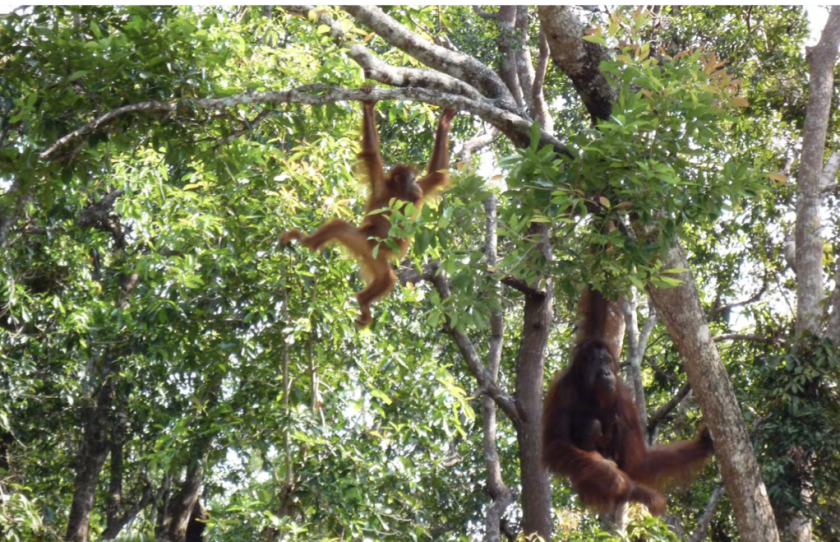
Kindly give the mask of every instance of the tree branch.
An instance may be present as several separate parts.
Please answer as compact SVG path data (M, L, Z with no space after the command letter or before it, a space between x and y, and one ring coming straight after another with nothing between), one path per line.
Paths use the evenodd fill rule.
M480 17L484 19L492 20L494 19L498 19L498 13L490 12L485 10L480 6L472 6L474 12Z
M482 392L493 398L495 402L515 425L521 424L518 408L515 401L499 387L488 372L483 366L477 353L466 333L450 326L450 318L446 316L445 331L453 337L470 372L476 379ZM452 297L447 275L434 264L431 280L442 300L444 301Z
M489 542L501 541L501 519L514 498L504 481L497 445L496 406L492 398L485 395L483 399L483 446L489 491L492 501L486 513L486 537ZM504 313L500 310L493 310L490 317L490 335L487 368L493 382L498 384L498 375L502 357L504 341ZM497 262L497 205L495 195L491 195L484 201L485 215L485 243L484 250L487 266L495 266Z
M533 109L532 113L536 120L547 132L554 133L553 119L549 114L543 91L548 64L549 56L549 47L547 39L544 32L540 29L539 36L539 48L540 54L535 72L532 93L533 91Z
M520 146L528 145L531 122L486 100L476 101L460 96L442 93L424 88L373 89L369 92L359 89L332 88L320 94L311 94L301 89L310 90L311 85L284 91L251 92L220 98L207 98L169 102L151 101L125 106L106 113L86 125L63 137L39 155L42 160L52 160L59 149L99 129L123 115L141 112L174 112L191 106L208 110L222 110L241 105L297 103L319 105L341 101L379 101L383 100L412 101L438 105L471 113L494 125ZM571 151L553 135L543 130L541 134L541 142L554 148L556 152L571 156Z
M722 306L713 306L708 316L708 322L712 322L716 319L718 315L724 312L740 306L744 306L758 301L765 292L768 286L768 282L765 277L759 290L752 296L746 300Z
M478 151L491 144L499 134L499 130L492 126L489 126L484 132L477 135L464 143L458 154L458 160L464 162L469 162L471 159L473 154Z
M840 153L835 153L828 159L820 174L820 184L821 192L824 193L830 192L834 190L838 187L837 176L840 169Z
M676 394L666 403L658 408L649 416L647 426L648 433L651 433L656 427L666 417L684 400L691 390L689 383L685 382L680 388Z
M529 9L527 5L517 5L514 33L516 46L514 50L514 58L520 87L522 92L525 105L528 109L529 113L533 113L533 108L534 92L533 87L535 79L535 73L528 44L528 28L530 24L530 20Z
M700 518L699 518L697 527L688 540L688 542L700 542L704 540L709 527L714 516L714 513L721 498L724 492L724 487L721 485L714 490Z
M518 77L515 54L513 46L516 40L514 26L518 6L507 5L499 7L497 22L498 30L498 45L500 56L499 72L501 77L520 109L524 107L523 98L523 91Z
M500 282L530 297L533 297L537 299L544 299L546 295L545 291L537 289L529 285L524 281L509 275L505 275L500 278ZM493 269L484 271L491 274L494 273Z
M358 22L367 26L391 45L400 49L429 67L463 81L472 81L487 96L515 108L515 101L505 85L493 70L471 56L436 45L411 32L392 18L383 13L379 8L372 6L346 6L342 8L352 15Z
M384 84L398 87L419 86L443 92L462 95L474 100L480 100L484 98L479 91L467 83L458 79L437 71L431 70L390 66L373 54L365 46L358 44L352 44L347 47L348 55L365 70L365 77ZM329 34L338 45L346 45L347 37L337 22L325 12L318 12L314 6L302 5L283 6L283 9L306 18L311 11L317 13L317 22L330 28Z
M786 340L781 338L744 334L724 334L712 337L713 342L719 342L733 340L739 340L767 344L775 346L783 346L787 344Z
M840 7L833 5L817 46L806 48L806 58L809 68L809 94L803 128L802 150L797 178L796 219L796 277L797 309L795 327L797 339L807 330L816 336L821 335L822 301L824 295L823 278L823 265L824 243L820 233L821 226L820 209L820 186L824 163L826 135L831 111L834 82L834 71L840 46Z

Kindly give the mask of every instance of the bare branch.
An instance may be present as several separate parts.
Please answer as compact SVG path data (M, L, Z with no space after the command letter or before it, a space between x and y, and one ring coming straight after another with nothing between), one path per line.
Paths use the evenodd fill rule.
M748 305L759 301L767 289L768 283L765 276L761 287L755 294L746 300L722 306L713 306L709 313L708 320L709 322L713 322L719 314L737 307Z
M57 150L71 142L98 129L123 115L139 112L172 112L176 110L177 104L173 102L150 101L136 104L127 105L109 112L102 115L92 122L73 132L61 138L49 148L38 156L43 160L50 159Z
M787 340L776 337L769 337L745 334L723 334L711 338L715 342L720 342L724 341L737 340L767 344L777 346L783 346L787 344Z
M530 20L529 9L527 5L518 5L516 10L515 31L514 35L516 46L514 52L514 56L519 83L522 91L524 102L528 109L529 113L533 113L533 105L534 93L533 88L535 77L535 73L528 44L528 28L530 24Z
M680 388L674 396L666 403L658 408L649 416L647 426L649 433L655 430L656 426L676 408L688 395L691 390L689 383L685 382Z
M255 118L244 123L244 127L234 131L227 137L217 142L215 146L220 147L229 143L254 129L266 118L271 115L274 111L270 109L266 109L258 114Z
M840 7L833 5L817 46L806 48L806 58L809 68L809 95L803 127L802 151L797 178L796 227L796 273L797 311L795 325L796 336L800 338L805 331L809 331L816 336L820 336L822 312L821 304L824 294L822 262L824 251L824 242L819 232L821 227L820 210L820 179L824 164L826 135L830 117L834 84L834 71L840 46Z
M497 445L496 406L493 399L485 395L482 401L483 407L483 446L488 484L488 490L493 501L488 508L486 515L486 537L488 541L501 541L501 519L513 499L512 493L504 481ZM498 384L498 375L502 357L504 338L504 313L500 310L493 310L490 319L490 336L487 369L493 382ZM495 195L491 195L484 201L485 215L485 244L484 249L485 259L488 266L495 266L497 262L497 207Z
M383 13L379 8L372 6L344 6L343 9L352 15L359 22L367 26L391 45L400 49L431 68L475 85L488 97L499 100L515 108L515 101L505 85L493 70L469 55L452 51L432 43L411 32L392 18Z
M699 519L697 527L688 540L688 542L700 542L706 538L706 534L713 518L718 504L724 492L724 487L721 485L714 490L705 508L703 513Z
M500 278L500 282L530 297L533 297L539 299L544 299L547 295L545 291L534 288L528 285L525 281L516 278L509 275L506 275ZM493 270L487 270L486 273L493 273Z

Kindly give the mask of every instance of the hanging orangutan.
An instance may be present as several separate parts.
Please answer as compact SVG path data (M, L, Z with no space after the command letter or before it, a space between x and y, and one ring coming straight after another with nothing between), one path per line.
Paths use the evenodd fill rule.
M357 294L361 314L355 323L362 328L373 321L370 308L373 302L389 294L395 286L396 278L389 260L403 256L410 243L409 239L389 237L391 224L388 212L373 213L387 207L393 198L412 203L418 212L425 200L437 190L445 187L448 179L447 170L449 162L448 135L452 120L457 112L451 109L445 109L440 117L431 157L426 175L417 181L418 172L414 166L401 164L395 165L386 175L380 152L380 144L375 121L374 101L365 101L363 107L362 148L359 156L370 185L370 192L361 226L357 227L341 219L334 219L323 225L311 235L305 236L297 229L286 232L281 238L282 243L298 240L312 250L317 251L330 241L337 241L346 247L359 261L367 287ZM391 238L400 250L394 251L384 240Z

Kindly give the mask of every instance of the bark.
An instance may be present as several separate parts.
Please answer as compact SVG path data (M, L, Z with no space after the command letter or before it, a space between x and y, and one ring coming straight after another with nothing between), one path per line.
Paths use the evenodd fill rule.
M98 382L99 387L92 399L85 421L83 436L78 455L74 483L74 492L69 515L66 539L71 542L86 542L89 536L90 518L94 506L96 489L104 463L109 453L112 442L109 433L116 430L114 436L119 438L121 420L114 418L112 411L115 399L117 381L120 369L119 364L120 352L107 349L100 364L90 363L90 377L92 382ZM121 251L125 249L124 234L118 218L111 214L116 199L124 193L120 189L106 195L99 201L88 206L77 221L80 227L98 229L112 233L114 251ZM122 488L121 457L112 466L112 474L118 475L112 482L110 499L106 511L110 526L116 528L119 499L115 499L115 491L121 495Z
M203 533L206 527L206 521L209 517L204 507L200 501L196 501L192 511L190 517L186 533L186 538L185 542L204 542L204 538Z
M838 187L837 179L838 173L840 170L840 153L836 153L830 156L822 170L820 177L820 189L822 193L833 191Z
M522 421L517 428L517 437L522 491L521 502L523 513L523 530L526 537L536 533L548 541L552 533L550 483L546 471L541 463L541 428L544 369L548 339L553 312L553 285L548 279L545 285L546 296L526 296L516 369L516 397ZM540 238L540 254L547 260L551 260L551 252L547 240L547 224L533 223L529 229L529 237Z
M600 62L608 58L606 49L599 45L582 40L585 27L574 14L570 6L555 6L546 5L538 7L542 30L547 38L552 59L571 80L593 120L609 118L612 110L612 102L617 98L617 94L600 71L599 66Z
M504 482L497 446L496 405L492 398L486 395L482 398L483 428L483 446L489 493L492 499L486 514L485 541L490 542L501 542L502 518L513 499L512 493ZM499 310L491 312L490 323L490 338L487 367L492 382L497 382L502 355L504 334L504 313ZM484 253L488 266L494 267L497 262L497 235L496 226L497 212L495 195L491 195L484 203L486 216L485 225L486 236Z
M107 536L104 538L114 538L119 534L118 526L122 507L124 446L126 434L125 414L119 405L115 410L111 431L110 446L110 473L109 488L106 505L106 531L114 536Z
M825 139L830 111L834 79L834 68L840 43L840 8L834 6L831 10L820 40L817 45L806 52L810 76L810 90L803 131L803 142L797 181L796 240L797 307L796 334L799 338L806 330L815 335L820 335L821 308L820 303L824 294L822 279L823 240L821 236L820 209L820 181L825 151Z
M705 421L715 440L715 452L733 508L741 539L745 542L772 542L780 540L764 483L761 478L753 449L731 383L719 356L704 316L694 278L690 272L685 272L677 277L684 282L680 286L664 290L650 286L649 291L655 306L684 362L690 385L701 407ZM687 259L677 241L663 256L663 268L690 268Z

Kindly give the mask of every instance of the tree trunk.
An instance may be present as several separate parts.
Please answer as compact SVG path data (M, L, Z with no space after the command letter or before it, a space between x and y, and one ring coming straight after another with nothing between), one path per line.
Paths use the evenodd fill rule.
M483 445L485 464L487 471L487 486L492 500L486 512L485 533L485 542L501 542L502 517L513 499L511 492L504 482L497 446L497 409L494 399L485 393L482 399ZM502 357L504 338L504 313L500 310L494 310L490 317L490 335L487 370L493 382L497 382ZM491 195L484 203L486 216L485 225L485 258L488 268L495 268L497 261L497 208L495 195Z
M825 141L834 83L834 68L840 43L840 8L834 6L831 11L819 43L807 52L810 76L810 91L803 131L803 142L797 181L796 255L797 301L796 333L798 338L806 331L819 336L822 312L820 306L824 293L822 276L823 242L820 230L820 180L825 152Z
M86 418L83 437L77 459L76 474L74 481L74 492L70 510L66 538L67 542L87 542L89 534L90 516L94 505L96 488L101 471L109 451L110 411L115 391L115 362L113 353L107 352L104 359L100 388L93 399L93 403Z
M157 538L171 542L186 542L190 520L198 503L203 481L203 471L199 466L197 460L193 460L187 470L186 476L180 490L171 497L166 507L166 513L160 528L156 534Z
M797 183L795 272L797 279L797 300L796 333L798 344L809 335L822 336L821 322L823 313L821 305L824 296L823 275L823 262L824 242L822 237L820 216L821 178L825 153L825 141L830 112L834 83L834 69L840 44L840 8L834 6L831 11L819 43L807 51L810 79L810 90L803 130L803 141ZM811 522L802 511L783 511L789 518L784 539L794 542L810 542L812 538ZM801 488L801 500L807 506L811 499L808 480L811 476L810 467L804 467L795 474Z
M548 541L551 535L551 493L549 479L541 461L541 428L544 370L548 339L553 313L552 307L553 289L550 281L546 281L544 296L526 295L520 346L517 362L516 397L522 422L517 426L517 435L522 492L523 530L526 537L536 533ZM550 250L545 240L547 229L545 224L533 223L529 235L542 238L540 246L543 255L550 259Z
M715 441L715 454L720 465L727 493L730 497L742 542L774 542L779 540L773 513L741 412L727 373L721 362L703 313L694 277L689 270L676 277L684 282L681 286L667 289L649 288L653 302L683 360L691 387L701 407L705 421ZM663 256L663 268L690 268L679 243L674 244Z

